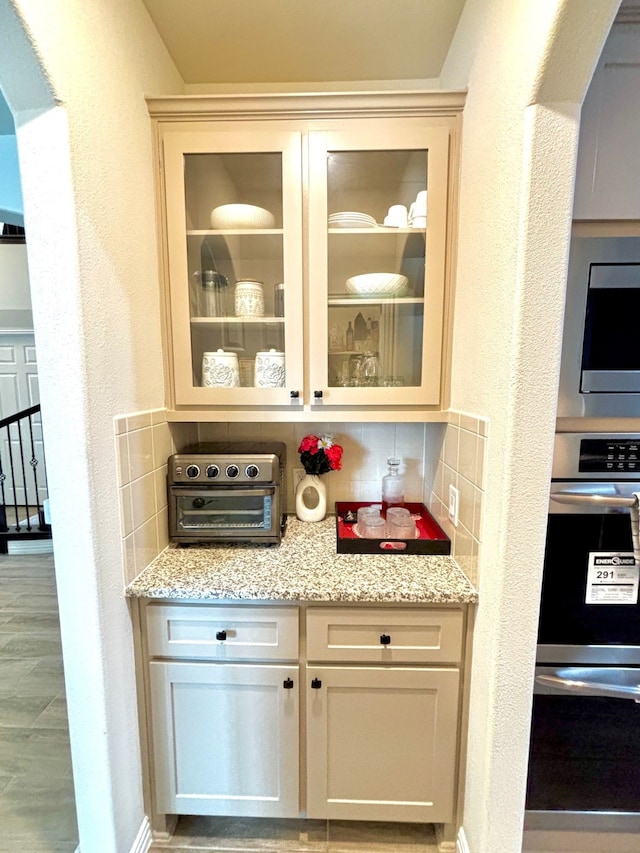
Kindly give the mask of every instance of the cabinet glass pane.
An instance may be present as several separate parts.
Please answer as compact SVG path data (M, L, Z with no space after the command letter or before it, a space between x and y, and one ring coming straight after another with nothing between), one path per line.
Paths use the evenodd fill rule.
M328 383L332 387L421 386L422 378L425 278L426 216L428 151L413 150L354 151L328 152L327 163L328 238Z
M281 152L263 153L186 154L184 158L186 229L192 374L193 385L223 389L229 387L284 387L285 376L283 215L283 169Z

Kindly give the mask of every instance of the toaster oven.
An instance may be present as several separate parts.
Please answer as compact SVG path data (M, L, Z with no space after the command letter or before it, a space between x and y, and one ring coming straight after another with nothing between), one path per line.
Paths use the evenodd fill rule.
M169 457L167 479L169 537L171 541L181 544L236 543L277 544L281 541L286 524L285 489L286 444L278 442L242 442L238 443L214 442L191 447Z

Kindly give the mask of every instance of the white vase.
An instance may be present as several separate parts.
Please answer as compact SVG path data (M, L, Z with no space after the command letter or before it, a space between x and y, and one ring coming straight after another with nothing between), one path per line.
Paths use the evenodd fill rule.
M326 491L326 485L319 475L305 474L299 481L296 488L295 510L297 518L303 521L312 522L322 521L325 517L327 504Z

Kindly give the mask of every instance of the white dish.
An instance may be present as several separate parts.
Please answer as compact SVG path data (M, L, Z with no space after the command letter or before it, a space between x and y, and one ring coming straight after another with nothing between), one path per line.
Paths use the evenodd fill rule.
M358 221L368 223L372 225L377 225L375 218L367 214L355 211L345 211L334 213L329 215L328 220L330 224L334 224L346 221L351 222Z
M329 226L335 228L373 228L377 227L377 223L363 220L354 220L344 219L342 220L329 221Z
M407 277L399 274L387 273L371 273L354 276L346 280L345 286L348 293L355 294L359 296L401 296L406 292L408 285L408 281Z
M245 204L224 204L213 209L210 216L211 227L215 229L228 229L232 228L243 229L271 228L275 227L275 217L270 211L257 206Z

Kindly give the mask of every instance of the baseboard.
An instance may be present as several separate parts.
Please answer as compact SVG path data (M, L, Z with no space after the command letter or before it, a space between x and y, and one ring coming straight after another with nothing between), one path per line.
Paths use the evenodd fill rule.
M466 835L463 828L461 827L458 833L456 848L457 853L471 853L466 837Z
M150 823L148 817L145 816L138 831L136 838L130 850L130 853L147 853L152 843L152 836Z

